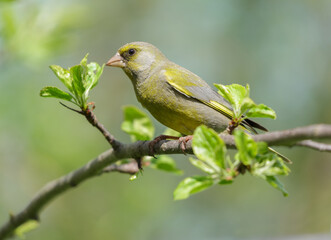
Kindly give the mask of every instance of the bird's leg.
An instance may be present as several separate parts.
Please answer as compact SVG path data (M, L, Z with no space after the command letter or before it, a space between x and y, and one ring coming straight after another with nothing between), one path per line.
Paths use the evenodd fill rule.
M161 141L164 140L170 139L173 140L177 140L181 138L179 137L178 137L167 135L161 135L155 138L150 142L149 147L150 155L154 157L155 159L156 157L154 155L154 148L155 144L156 144Z

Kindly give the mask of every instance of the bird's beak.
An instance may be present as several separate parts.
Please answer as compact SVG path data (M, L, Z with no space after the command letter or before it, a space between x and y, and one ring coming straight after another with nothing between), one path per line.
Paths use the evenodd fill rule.
M125 67L126 65L124 61L123 57L121 57L119 53L116 53L113 57L109 59L109 60L106 64L106 66L120 67L121 68Z

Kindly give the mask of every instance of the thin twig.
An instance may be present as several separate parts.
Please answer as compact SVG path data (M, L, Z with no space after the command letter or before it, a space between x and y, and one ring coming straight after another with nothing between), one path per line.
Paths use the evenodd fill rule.
M331 152L331 144L327 144L314 141L310 140L306 140L295 143L295 146L300 146L309 148L323 152Z
M75 109L68 106L61 102L59 102L61 105L70 110L80 114L83 115L84 115L82 111L78 110Z
M112 146L115 151L123 144L121 143L115 139L113 135L111 135L109 131L104 127L104 125L99 122L96 117L92 110L91 111L88 107L86 110L82 110L83 112L83 114L89 122L101 132L106 139L108 143Z

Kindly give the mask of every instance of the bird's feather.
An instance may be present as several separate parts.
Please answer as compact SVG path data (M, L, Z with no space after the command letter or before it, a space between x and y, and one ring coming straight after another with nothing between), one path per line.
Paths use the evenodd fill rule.
M233 111L231 105L220 95L215 91L205 82L201 78L185 69L182 68L182 72L177 69L182 67L178 66L173 68L169 68L164 71L164 77L168 84L174 88L175 90L188 97L193 98L201 102L207 106L219 112L225 116L230 120L233 118ZM242 123L242 126L247 130L256 133L255 127L256 128L267 132L267 129L253 121L249 119L245 119Z

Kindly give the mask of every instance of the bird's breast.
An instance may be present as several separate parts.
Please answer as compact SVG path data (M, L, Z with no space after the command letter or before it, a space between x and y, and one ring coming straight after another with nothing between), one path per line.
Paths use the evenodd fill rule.
M147 85L142 85L137 88L136 93L138 101L162 124L185 135L190 135L194 133L195 128L202 124L210 125L208 118L212 119L212 115L220 115L217 112L207 107L198 101L192 98L190 98L178 92L167 83L163 84L151 82ZM211 110L212 114L209 113Z

